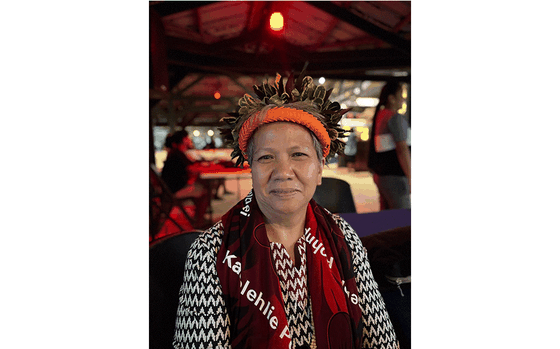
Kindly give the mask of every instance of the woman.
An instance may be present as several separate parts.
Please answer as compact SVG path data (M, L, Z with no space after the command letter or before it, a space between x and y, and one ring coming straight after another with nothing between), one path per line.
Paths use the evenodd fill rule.
M373 179L380 193L381 209L411 208L410 198L411 184L410 128L403 115L396 112L401 108L404 101L402 86L399 82L388 82L382 89L379 99L379 103L373 118L370 147L369 153L368 166L373 175Z
M285 86L279 75L274 83L253 87L261 101L246 95L239 101L240 111L224 119L228 126L223 132L234 147L232 158L239 156L237 164L242 166L246 159L252 170L253 190L192 244L186 261L184 283L181 287L174 342L176 348L399 348L393 328L371 272L366 253L355 231L341 218L330 213L316 204L312 197L320 180L325 159L343 151L344 145L338 138L345 134L338 124L346 110L341 110L338 103L331 103L323 86L316 87L309 76L295 82L291 76Z
M187 150L193 148L193 144L186 130L181 130L174 133L166 138L165 145L168 149L168 153L162 171L162 178L174 195L178 198L192 198L195 204L195 224L196 228L203 227L206 223L204 216L209 205L209 198L208 190L197 180L198 175L193 168L195 160L189 158L186 154Z

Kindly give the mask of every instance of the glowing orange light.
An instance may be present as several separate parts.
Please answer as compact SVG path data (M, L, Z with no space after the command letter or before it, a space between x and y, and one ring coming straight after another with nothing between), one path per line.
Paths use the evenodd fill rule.
M214 98L218 100L219 99L221 98L221 93L220 95L219 91L216 91L214 94Z
M279 31L283 29L284 23L283 17L281 13L279 12L274 12L270 17L270 25L271 29L275 31Z

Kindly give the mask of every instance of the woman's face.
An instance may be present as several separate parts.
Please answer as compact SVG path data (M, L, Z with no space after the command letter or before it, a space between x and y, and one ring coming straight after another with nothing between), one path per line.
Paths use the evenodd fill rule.
M273 216L305 212L307 205L313 196L317 185L321 185L322 171L324 161L318 159L311 135L305 127L289 122L276 122L260 126L253 136L253 162L251 166L253 187L259 207L265 216L269 219Z
M400 109L405 101L405 100L403 96L403 90L401 86L392 97L393 101L393 109L398 110Z

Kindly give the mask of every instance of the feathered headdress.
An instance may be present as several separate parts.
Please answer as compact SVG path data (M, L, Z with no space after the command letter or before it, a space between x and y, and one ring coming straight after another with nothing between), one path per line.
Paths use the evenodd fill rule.
M246 150L248 141L256 129L262 124L279 121L287 121L300 124L311 130L317 137L323 148L323 156L328 160L337 153L342 155L345 145L339 138L347 136L339 124L343 115L352 108L342 110L338 102L330 102L328 99L333 89L327 91L323 85L316 86L310 76L304 76L305 67L295 82L293 74L290 75L284 85L281 75L277 74L274 84L264 81L261 86L254 85L253 89L258 97L258 100L246 93L238 102L239 110L219 120L226 124L220 130L226 144L234 148L231 154L232 159L238 158L235 166L242 166L247 157ZM298 110L290 107L294 106L298 105ZM264 107L266 112L261 113Z

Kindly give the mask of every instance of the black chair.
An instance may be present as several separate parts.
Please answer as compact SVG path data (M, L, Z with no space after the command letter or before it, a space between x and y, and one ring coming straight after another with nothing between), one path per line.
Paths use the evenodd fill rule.
M200 235L201 231L194 231L190 232L182 232L160 240L150 245L149 259L149 349L172 349L172 343L179 298L179 291L183 281L184 270L187 253L193 241Z
M411 349L411 284L410 280L411 272L411 226L406 227L399 227L376 233L360 238L368 253L368 257L374 278L378 284L378 288L384 300L386 308L395 330L396 335L399 340L401 349Z
M313 199L321 206L333 213L355 213L356 210L350 186L346 181L335 178L322 178L322 184L317 187Z
M192 201L192 198L177 198L171 191L157 172L154 165L150 165L150 183L149 187L150 207L149 211L150 215L149 230L152 241L156 239L156 236L162 228L165 223L166 219L168 219L178 227L181 232L194 226L194 218L187 213L183 205L184 201ZM171 217L171 212L174 207L178 207L179 209L191 225L191 227L187 226L183 226L176 220Z

